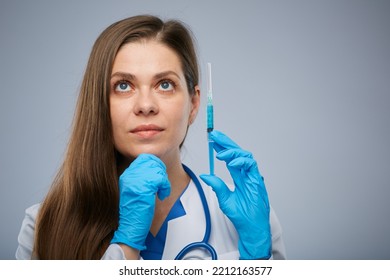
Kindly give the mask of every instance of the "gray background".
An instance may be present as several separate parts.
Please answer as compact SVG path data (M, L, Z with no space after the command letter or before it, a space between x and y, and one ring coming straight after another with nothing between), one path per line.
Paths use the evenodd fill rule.
M389 183L390 177L390 91L390 1L384 1L193 1L36 1L1 1L0 8L0 220L0 259L12 259L17 245L17 237L25 208L40 201L44 196L62 160L68 138L76 98L91 46L102 30L116 20L141 13L151 13L166 18L180 18L191 26L198 40L198 50L203 73L202 88L205 94L205 65L209 60L213 65L213 75L216 128L226 133L243 147L254 154L265 178L271 202L281 220L289 259L390 259ZM203 105L196 122L191 129L183 153L183 160L198 173L208 172L205 126L205 96L202 95ZM216 168L219 175L229 180L223 165L218 163Z

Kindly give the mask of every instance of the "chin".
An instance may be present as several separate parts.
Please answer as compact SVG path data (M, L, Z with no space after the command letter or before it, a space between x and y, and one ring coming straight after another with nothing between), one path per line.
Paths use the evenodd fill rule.
M164 146L160 144L161 145L138 145L130 150L122 150L120 153L126 158L132 159L132 160L136 158L141 154L150 154L154 155L159 158L163 161L170 161L169 158L177 158L177 155L180 159L180 151L178 148L177 151L171 147L171 145L168 147L164 147Z
M155 149L139 149L141 150L133 151L133 152L128 154L129 159L130 158L134 158L134 159L140 155L141 154L151 154L156 156L161 159L162 155L161 151L159 151Z

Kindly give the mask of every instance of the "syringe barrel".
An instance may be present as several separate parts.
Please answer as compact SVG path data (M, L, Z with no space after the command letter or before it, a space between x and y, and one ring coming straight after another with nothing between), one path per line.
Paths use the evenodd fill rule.
M213 117L213 106L212 104L208 104L207 107L207 132L209 132L213 131L214 126Z

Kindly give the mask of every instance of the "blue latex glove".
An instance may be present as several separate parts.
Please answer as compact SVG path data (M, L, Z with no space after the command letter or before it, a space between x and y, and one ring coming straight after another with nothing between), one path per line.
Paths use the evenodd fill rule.
M156 192L161 201L170 194L170 183L167 176L165 164L156 156L149 154L141 154L135 159L119 178L119 189L120 193L119 206L119 224L118 228L115 232L111 243L122 243L139 250L145 250L145 241L151 225L154 214Z
M270 230L269 215L270 210L267 192L264 183L263 177L260 175L257 164L250 153L241 149L240 147L224 134L218 131L214 131L210 133L211 139L214 140L214 148L217 153L216 157L220 160L225 161L228 169L233 179L235 188L232 192L223 181L218 177L210 175L201 175L200 177L207 185L211 186L217 197L220 208L223 212L231 221L237 230L239 237L238 247L241 259L269 259L271 256L272 239Z

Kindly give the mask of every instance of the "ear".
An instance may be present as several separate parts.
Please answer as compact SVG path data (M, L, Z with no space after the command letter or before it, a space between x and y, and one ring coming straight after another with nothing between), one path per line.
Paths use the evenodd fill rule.
M200 93L200 88L197 84L194 88L194 93L190 96L191 100L191 109L189 119L189 125L190 125L195 121L197 114L199 110L200 104L200 97L201 91Z

